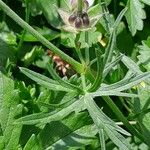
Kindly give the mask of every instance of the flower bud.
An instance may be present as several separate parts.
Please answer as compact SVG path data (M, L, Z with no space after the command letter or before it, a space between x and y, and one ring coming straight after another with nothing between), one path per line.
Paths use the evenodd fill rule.
M75 21L75 27L77 28L81 28L82 26L82 19L79 17L77 17Z
M77 15L76 14L72 14L69 18L68 20L70 24L74 23L75 19L76 21Z
M82 17L83 24L85 27L89 26L90 23L88 15L86 12L83 12Z

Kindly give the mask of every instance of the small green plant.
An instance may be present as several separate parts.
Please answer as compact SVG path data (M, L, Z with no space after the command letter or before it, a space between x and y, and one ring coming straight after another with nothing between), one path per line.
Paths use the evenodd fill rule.
M136 34L137 30L142 30L143 26L143 20L146 16L140 1L136 2L129 0L120 13L114 19L108 10L109 1L95 0L92 6L88 6L88 1L84 0L69 0L56 1L44 0L46 1L37 0L35 4L38 15L42 9L44 15L50 23L53 30L37 28L37 31L28 24L30 15L33 13L31 7L33 3L26 0L24 3L26 10L26 22L22 19L1 0L0 1L0 8L24 29L23 33L19 36L20 40L18 47L14 50L18 58L23 46L23 42L31 40L35 42L40 42L54 54L56 55L59 62L64 63L68 63L73 72L69 77L60 76L54 65L54 57L51 58L45 54L42 47L35 47L23 57L24 66L19 68L21 72L31 80L28 87L22 81L15 81L5 76L1 71L0 76L0 134L0 149L20 149L27 150L31 149L35 150L52 149L60 150L71 149L101 149L101 150L117 148L124 150L133 150L133 142L139 141L150 147L148 138L150 134L146 133L147 129L142 122L141 115L149 113L149 108L145 108L138 110L139 105L138 101L142 99L139 94L141 90L139 86L143 82L147 87L150 83L149 79L150 75L149 71L143 72L137 64L129 57L124 54L118 47L117 38L120 27L122 24L121 20L125 17L132 35ZM35 72L27 68L30 64L45 70L44 74ZM71 48L76 57L67 54L59 48L63 45L62 48ZM118 71L119 77L113 83L110 79L114 70ZM5 74L10 77L12 66L8 61L8 66L5 66ZM60 40L56 47L50 40L56 39L61 36L62 42ZM127 116L122 110L122 106L129 110L131 116ZM128 107L135 107L135 115ZM108 112L115 113L115 120ZM147 44L143 43L139 48L143 48ZM142 62L142 53L138 58ZM121 65L125 68L122 74ZM101 42L105 41L106 38L105 47ZM118 126L120 122L124 127ZM138 14L137 9L139 9L139 16L135 16ZM47 32L54 36L46 35ZM115 101L119 101L120 107ZM25 137L26 132L30 134Z

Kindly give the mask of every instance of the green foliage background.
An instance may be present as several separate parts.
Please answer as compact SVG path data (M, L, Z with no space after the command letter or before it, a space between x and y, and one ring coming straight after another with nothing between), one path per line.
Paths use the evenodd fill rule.
M5 0L0 2L0 150L79 150L95 150L100 149L105 150L114 150L118 149L125 150L148 150L150 146L149 144L150 134L150 72L150 35L149 10L150 4L149 0L95 0L93 4L88 11L90 17L104 14L95 27L88 31L81 31L79 38L75 34L65 31L61 28L64 24L56 9L70 10L69 0ZM71 68L67 72L66 76L59 70L52 58L48 54L47 49L49 49L64 59L65 63L71 63ZM39 35L28 29L28 25L24 25L15 18L10 18L12 14L4 11L3 2L6 4L41 35ZM86 64L86 54L87 48L89 51L89 65ZM81 43L80 49L77 48L76 41ZM89 40L87 41L85 37L88 32ZM52 43L47 43L43 37L44 37ZM82 54L84 62L80 59ZM17 24L19 23L24 29ZM87 68L87 72L83 71ZM101 44L103 42L106 46Z

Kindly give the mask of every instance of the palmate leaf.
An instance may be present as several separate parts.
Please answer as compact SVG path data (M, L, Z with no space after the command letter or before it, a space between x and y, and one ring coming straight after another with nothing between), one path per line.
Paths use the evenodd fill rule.
M81 99L77 100L76 100L64 108L58 110L53 112L47 113L36 113L26 116L23 117L18 119L19 120L16 120L15 124L19 124L20 123L29 125L36 124L44 124L48 123L52 121L57 121L62 119L69 115L70 113L74 112L78 112L85 109L84 105L83 104L83 100Z
M20 114L22 111L22 105L19 104L19 95L18 91L14 90L14 83L12 79L8 78L5 76L0 72L0 126L2 131L3 139L3 143L0 144L1 145L3 144L4 147L2 148L3 150L5 146L6 149L16 149L17 146L18 148L19 138L21 133L22 127L22 125L20 124L16 125L18 126L13 125L14 119L15 121L15 116L20 115Z
M127 141L120 133L124 134L129 136L130 134L126 131L118 126L108 117L101 111L103 110L100 110L90 95L91 94L86 94L84 99L85 105L86 105L90 115L98 129L99 131L100 129L99 133L100 132L102 128L107 135L114 143L115 144L121 149L123 148L125 150L131 150L131 146Z
M139 1L141 0L128 0L127 5L128 10L127 11L125 15L126 19L128 23L129 28L133 36L136 34L137 30L142 30L143 28L143 19L147 18L146 17L145 11L143 10L143 6L141 2Z
M137 77L126 79L124 79L118 82L111 85L107 85L100 87L99 91L109 91L113 90L115 92L119 92L129 89L138 84L144 80L150 77L150 72L145 72L147 73L142 73L142 74L135 76Z
M61 91L72 92L76 90L73 86L72 89L69 85L69 87L62 85L61 86L61 82L56 81L49 78L45 76L30 70L25 68L20 68L21 72L23 73L34 81L43 86L51 90L57 91Z

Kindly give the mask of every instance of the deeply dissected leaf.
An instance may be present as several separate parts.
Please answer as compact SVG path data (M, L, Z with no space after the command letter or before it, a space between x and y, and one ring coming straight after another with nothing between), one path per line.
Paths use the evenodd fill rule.
M123 91L129 89L138 84L144 80L150 77L150 73L148 72L144 73L141 74L136 76L137 77L132 78L124 79L118 82L111 85L102 86L99 90L105 91L109 91L114 90L114 92L115 92L119 91L117 92Z
M67 92L72 91L75 89L70 89L70 87L68 88L61 85L60 82L53 80L49 78L38 73L37 73L25 68L20 68L21 71L27 76L39 84L51 90L58 91L65 91Z
M143 28L143 19L147 18L146 17L146 15L143 9L143 7L140 1L141 0L128 0L127 5L128 10L127 11L125 17L126 15L126 19L128 23L129 28L133 36L136 34L137 30L142 30Z
M23 117L18 119L15 123L16 124L20 123L25 124L31 125L34 124L45 124L53 121L57 121L62 119L69 115L70 113L74 112L78 112L85 109L85 107L84 107L82 99L78 99L80 100L77 100L68 106L66 106L66 107L56 111L48 113L36 113L29 115Z
M90 115L96 125L98 129L99 130L103 129L104 131L111 140L120 148L122 148L126 150L131 150L131 145L126 140L119 132L124 133L122 134L127 134L129 136L130 134L126 131L118 126L108 117L101 111L103 110L100 110L92 98L89 94L86 94L84 98L84 101L86 105Z

